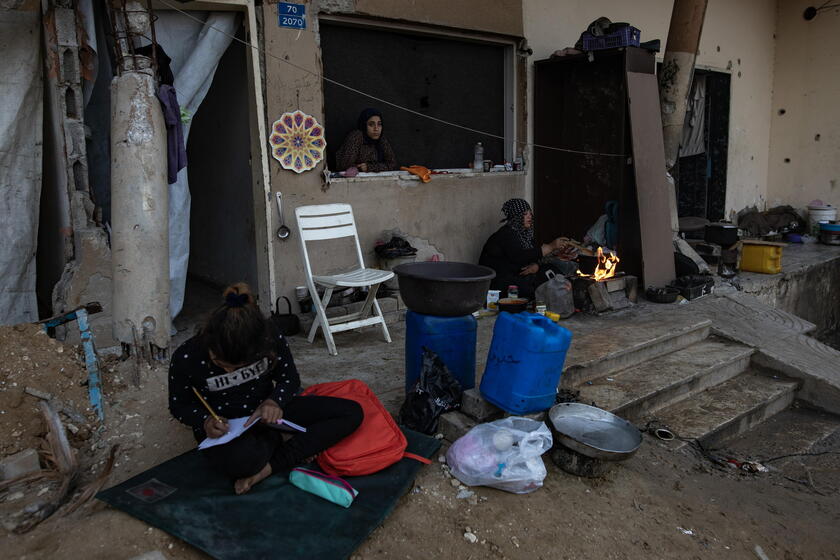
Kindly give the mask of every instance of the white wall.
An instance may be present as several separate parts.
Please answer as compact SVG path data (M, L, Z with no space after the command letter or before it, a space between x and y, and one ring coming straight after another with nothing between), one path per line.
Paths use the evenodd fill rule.
M836 206L840 204L840 9L836 8L822 12L813 20L807 22L802 16L805 7L821 4L806 0L786 0L779 3L777 31L777 51L773 101L768 197L770 205L789 204L802 209L812 200L819 199Z
M764 206L767 196L771 101L773 84L775 0L709 0L697 64L705 68L732 73L729 151L727 175L726 215L749 205ZM660 38L664 52L673 1L667 0L524 0L524 34L534 52L529 64L529 113L532 117L532 62L549 57L555 50L573 45L587 25L602 15L614 21L626 21L640 29L642 41ZM533 118L529 122L529 140L533 137ZM532 194L533 177L529 175L528 188Z

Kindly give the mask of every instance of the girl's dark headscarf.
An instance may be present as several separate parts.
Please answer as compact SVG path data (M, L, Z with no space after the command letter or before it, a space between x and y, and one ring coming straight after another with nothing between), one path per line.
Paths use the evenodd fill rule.
M505 216L506 225L515 231L523 248L528 249L534 247L534 231L533 226L527 229L524 225L524 215L532 209L526 200L518 198L514 198L505 202L502 208L502 212Z
M367 122L371 117L378 116L382 118L381 112L375 108L365 108L359 115L357 123L357 128L362 132L363 140L365 144L374 146L377 154L377 162L385 161L381 143L382 136L377 140L370 138L367 133Z

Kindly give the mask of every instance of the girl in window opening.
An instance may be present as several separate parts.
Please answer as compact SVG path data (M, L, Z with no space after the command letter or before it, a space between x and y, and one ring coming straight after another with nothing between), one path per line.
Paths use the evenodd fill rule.
M235 492L240 495L271 474L311 460L320 452L330 447L354 431L362 421L363 413L359 403L345 399L316 396L299 396L300 380L287 342L257 307L247 285L241 282L228 287L223 293L224 303L214 310L200 332L180 346L172 356L169 374L169 410L176 419L192 428L197 442L209 437L217 438L228 432L227 418L249 417L246 425L259 423L232 441L202 450L213 467L233 479ZM273 428L282 417L306 428L306 432L297 432L285 442L283 436L289 434ZM199 392L222 421L215 420L195 395L193 387Z
M544 272L550 268L563 275L573 274L577 268L576 263L568 262L557 262L551 265L539 264L544 257L552 256L561 261L570 261L576 258L577 251L558 238L551 242L540 245L534 241L533 213L528 201L516 198L505 202L502 208L505 224L492 234L485 244L480 256L479 264L490 267L496 272L496 276L491 282L490 288L507 294L507 287L514 284L519 288L519 298L533 299L536 288L548 279Z
M383 134L382 116L380 110L373 108L367 108L360 113L357 123L357 129L349 133L336 155L336 161L339 171L344 171L355 166L360 172L375 172L392 171L398 168L395 155L388 141Z

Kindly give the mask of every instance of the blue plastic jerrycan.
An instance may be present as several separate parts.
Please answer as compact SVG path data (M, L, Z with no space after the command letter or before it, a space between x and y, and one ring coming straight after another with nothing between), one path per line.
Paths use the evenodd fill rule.
M421 314L410 310L406 312L405 379L406 393L410 392L419 378L422 364L423 346L437 354L460 384L463 390L475 387L476 353L476 335L477 323L475 318L471 315L452 317L446 317Z
M539 314L527 313L513 314L504 312L499 314L495 324L492 341L479 391L486 400L510 413L523 414L545 410L554 404L558 385L572 337L572 332Z

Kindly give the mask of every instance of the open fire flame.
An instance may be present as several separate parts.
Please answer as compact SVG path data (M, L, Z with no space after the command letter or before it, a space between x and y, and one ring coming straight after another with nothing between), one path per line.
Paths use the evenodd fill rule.
M614 277L617 271L617 266L620 260L616 254L611 251L605 254L601 247L599 247L596 254L597 262L596 267L592 276L595 281L601 281ZM590 276L581 273L579 270L577 275L584 276Z

